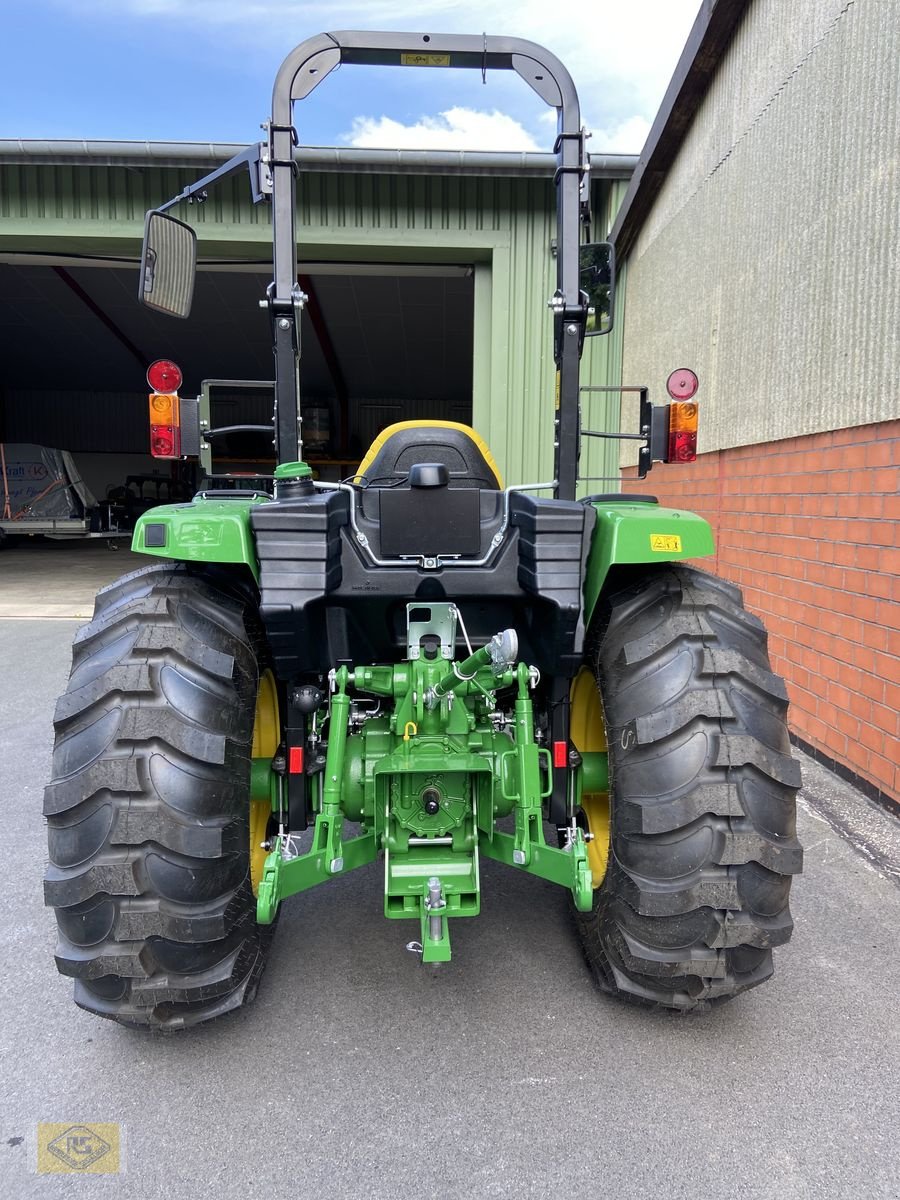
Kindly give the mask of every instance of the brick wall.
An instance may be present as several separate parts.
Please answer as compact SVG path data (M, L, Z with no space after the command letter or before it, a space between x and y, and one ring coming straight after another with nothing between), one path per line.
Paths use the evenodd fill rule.
M716 534L717 556L697 563L742 586L746 605L766 622L773 668L788 681L791 730L821 755L848 770L889 799L900 800L900 420L704 454L688 466L656 465L645 482L626 477L625 490L651 492L665 504L694 510L710 521Z

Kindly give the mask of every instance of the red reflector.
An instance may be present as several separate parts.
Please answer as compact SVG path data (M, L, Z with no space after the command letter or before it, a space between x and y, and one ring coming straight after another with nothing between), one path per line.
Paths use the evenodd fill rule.
M180 456L180 430L170 425L150 425L150 441L151 455L155 457L176 458Z
M183 378L180 368L170 360L158 359L151 364L147 371L147 383L155 392L175 392L181 386Z
M697 375L691 370L687 368L681 368L671 372L666 384L667 390L672 399L679 400L690 399L698 389L699 383Z
M303 772L304 752L302 746L293 746L289 748L289 757L288 768L290 774L300 774Z
M553 743L553 765L557 768L565 768L567 765L567 743L563 741L557 741Z
M666 462L692 462L696 460L697 454L697 435L695 431L672 431L669 436L668 455Z

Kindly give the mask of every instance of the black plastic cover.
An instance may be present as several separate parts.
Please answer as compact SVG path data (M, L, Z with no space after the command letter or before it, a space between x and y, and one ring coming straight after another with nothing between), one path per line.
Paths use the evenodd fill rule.
M343 662L365 663L399 661L406 646L406 606L408 602L453 600L459 605L473 644L482 645L501 628L513 626L519 635L521 659L537 666L545 676L573 676L581 663L584 637L582 597L586 559L597 514L580 503L537 498L520 492L510 495L510 521L503 540L484 567L460 565L428 569L415 563L376 567L349 525L349 497L345 491L317 491L310 497L253 506L251 517L260 569L261 611L278 676L286 681L324 672ZM503 515L498 493L472 492L473 513L481 512L481 544L499 530ZM439 489L434 496L446 503L448 491ZM368 533L377 523L370 518L365 527ZM484 511L495 514L485 525ZM427 553L419 543L412 552ZM383 489L381 500L392 493Z
M382 556L395 557L414 555L478 557L480 541L480 505L478 491L435 487L414 487L399 489L385 489L380 492L380 523Z

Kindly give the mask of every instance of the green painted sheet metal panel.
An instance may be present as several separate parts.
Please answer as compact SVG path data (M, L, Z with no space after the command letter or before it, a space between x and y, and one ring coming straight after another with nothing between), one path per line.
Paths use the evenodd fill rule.
M141 515L135 525L131 547L134 552L184 561L242 564L248 566L257 578L259 571L254 542L250 527L250 509L254 504L268 502L266 497L255 497L249 500L237 499L219 500L198 498L190 503L158 506Z
M590 618L610 568L617 564L662 563L708 556L716 553L712 528L704 519L693 513L664 507L651 503L615 501L595 504L597 519L587 566L584 594L586 624Z

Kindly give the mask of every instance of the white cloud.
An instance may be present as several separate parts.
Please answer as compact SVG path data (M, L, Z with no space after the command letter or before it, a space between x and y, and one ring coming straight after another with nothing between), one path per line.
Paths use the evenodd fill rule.
M423 116L411 124L405 124L384 115L378 117L362 116L354 118L351 132L345 136L350 145L357 147L409 149L455 149L498 151L534 151L540 148L534 139L520 123L506 114L496 111L484 112L462 107L453 107L434 116Z
M589 148L592 153L619 153L633 155L639 154L645 142L652 123L642 116L634 116L604 129L594 129Z

